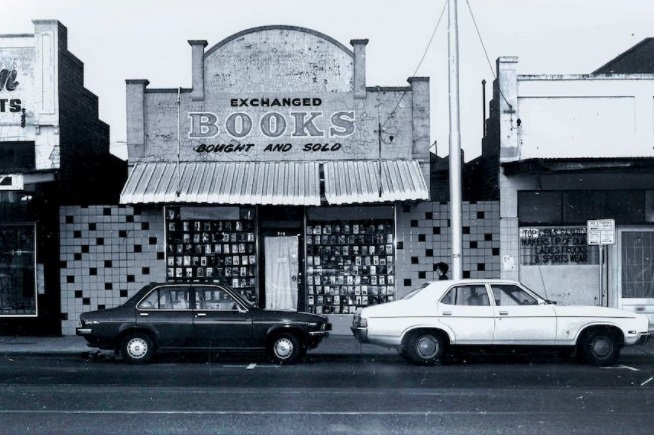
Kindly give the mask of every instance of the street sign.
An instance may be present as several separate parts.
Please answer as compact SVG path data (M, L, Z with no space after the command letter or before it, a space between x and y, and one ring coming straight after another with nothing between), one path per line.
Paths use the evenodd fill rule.
M615 244L615 219L600 219L598 220L587 220L587 245L604 245Z

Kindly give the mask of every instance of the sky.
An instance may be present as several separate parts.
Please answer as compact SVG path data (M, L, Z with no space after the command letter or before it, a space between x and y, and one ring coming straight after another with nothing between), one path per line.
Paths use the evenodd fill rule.
M448 66L448 23L446 11L437 25L446 0L125 0L22 0L6 4L0 16L0 34L33 33L33 19L57 19L68 28L68 49L85 64L85 86L99 97L100 118L110 125L112 153L126 159L125 140L125 79L148 79L150 88L191 88L191 49L187 40L208 40L207 50L232 34L254 27L279 24L304 27L326 34L348 47L351 39L370 39L366 49L366 86L408 86L407 79L412 76L430 76L431 131L432 151L443 157L449 153ZM466 162L480 155L483 123L482 80L486 80L486 100L491 99L496 59L501 56L519 56L518 74L582 74L591 72L645 38L654 36L654 0L458 0L459 66L461 145Z

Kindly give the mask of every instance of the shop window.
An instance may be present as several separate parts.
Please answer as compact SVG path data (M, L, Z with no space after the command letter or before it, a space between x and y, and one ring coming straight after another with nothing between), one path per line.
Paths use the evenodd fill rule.
M172 282L210 282L228 285L252 302L256 302L257 253L256 248L254 210L250 208L232 208L166 207L167 238L166 247L167 281Z
M310 221L306 230L307 310L316 313L340 314L354 313L357 308L395 300L394 247L393 220L376 220L360 221L351 221Z
M0 316L37 316L36 299L35 262L35 230L34 225L0 225L0 247L2 247L0 254Z

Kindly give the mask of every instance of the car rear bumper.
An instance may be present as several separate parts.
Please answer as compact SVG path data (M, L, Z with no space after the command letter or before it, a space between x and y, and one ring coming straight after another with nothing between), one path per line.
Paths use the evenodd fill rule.
M368 332L367 328L351 326L350 328L355 338L361 343L367 343L368 341Z

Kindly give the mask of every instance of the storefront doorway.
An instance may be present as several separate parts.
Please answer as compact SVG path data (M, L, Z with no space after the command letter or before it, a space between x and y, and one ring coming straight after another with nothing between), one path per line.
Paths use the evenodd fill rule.
M265 272L265 308L270 309L297 310L298 304L299 241L297 236L269 236L264 238Z
M646 313L650 319L650 324L654 324L654 229L633 228L618 229L618 260L619 264L618 273L618 307L631 311Z

